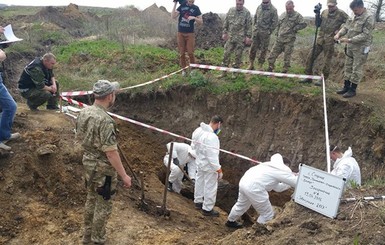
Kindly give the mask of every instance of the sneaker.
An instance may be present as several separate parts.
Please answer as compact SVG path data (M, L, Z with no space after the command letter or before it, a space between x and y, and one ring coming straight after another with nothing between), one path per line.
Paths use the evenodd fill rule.
M2 142L0 144L0 149L7 150L5 151L10 151L11 149L11 147L6 145Z
M56 105L47 105L46 108L48 110L59 110L60 108Z
M207 211L203 209L202 210L202 214L205 216L219 217L219 212L214 210L215 209L209 210L211 211Z
M186 71L182 71L182 76L185 77L186 75Z
M3 141L4 145L5 144L11 140L14 140L20 138L20 133L13 133L9 139Z
M237 228L242 228L243 226L243 225L235 221L229 221L229 220L224 224L228 227L233 228L239 229Z
M200 210L202 209L203 203L195 203L195 209Z

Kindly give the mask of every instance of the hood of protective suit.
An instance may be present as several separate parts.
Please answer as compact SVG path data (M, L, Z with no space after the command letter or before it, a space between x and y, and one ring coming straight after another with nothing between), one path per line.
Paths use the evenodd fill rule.
M347 147L349 148L346 150L341 158L336 159L335 163L333 164L333 168L336 168L341 160L345 158L352 157L353 154L352 151L351 147Z
M202 122L200 125L200 127L201 127L203 131L210 132L214 132L210 125L207 124Z
M287 166L284 163L282 155L278 153L272 155L270 160L271 166L284 171L290 171L291 173L291 169Z

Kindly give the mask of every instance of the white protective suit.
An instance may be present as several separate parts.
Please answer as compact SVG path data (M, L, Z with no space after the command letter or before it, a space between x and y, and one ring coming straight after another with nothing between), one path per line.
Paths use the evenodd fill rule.
M192 137L193 142L199 142L204 144L194 143L193 148L196 152L197 156L196 160L197 168L197 172L194 193L194 203L203 203L202 209L207 211L211 211L215 205L217 192L218 182L218 174L217 170L221 169L221 165L219 163L219 152L220 144L218 136L214 132L210 125L201 122L200 127L195 130ZM212 147L207 147L203 145L211 146Z
M174 142L173 148L172 159L177 158L182 169L188 164L190 165L191 163L195 164L195 160L194 158L190 156L190 154L194 156L196 154L192 152L190 145L183 143ZM176 165L174 164L172 160L171 160L169 180L172 184L172 189L179 194L182 188L182 180L184 175L180 168ZM167 152L164 158L164 163L167 168L168 165L169 157L169 153L171 145L171 142L167 144Z
M236 203L232 208L228 218L229 221L235 221L241 217L250 207L252 205L259 215L257 222L263 224L274 218L274 212L271 204L269 200L269 196L268 191L275 190L273 191L280 192L285 191L291 187L295 187L297 180L297 178L288 166L284 164L282 157L278 152L271 157L271 161L262 163L247 170L239 182L239 195Z
M357 162L352 156L352 150L350 146L347 151L345 151L342 157L343 158L338 158L335 162L333 166L333 171L332 169L331 174L342 177L346 179L346 186L347 188L351 187L352 182L356 184L361 185L361 177L360 168Z

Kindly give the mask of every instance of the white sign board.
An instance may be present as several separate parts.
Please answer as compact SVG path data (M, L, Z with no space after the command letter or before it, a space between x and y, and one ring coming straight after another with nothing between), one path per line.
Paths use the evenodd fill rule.
M345 179L338 176L333 175L321 170L302 164L301 163L301 167L295 190L294 197L295 202L315 211L324 215L331 218L335 218L337 214L340 202L341 197L344 189Z

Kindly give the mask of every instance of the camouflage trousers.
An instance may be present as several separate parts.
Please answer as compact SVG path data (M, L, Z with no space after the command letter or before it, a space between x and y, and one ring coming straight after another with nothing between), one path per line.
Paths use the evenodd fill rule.
M362 47L349 47L349 45L346 51L345 65L345 69L344 80L348 80L353 83L357 84L362 80L363 76L363 67L366 62L368 55L368 53L364 54L364 48Z
M42 105L47 102L47 106L50 107L57 106L59 97L60 96L59 87L59 83L56 82L57 87L57 91L54 95L51 92L34 88L32 88L27 91L21 93L22 97L26 98L27 99L27 103L30 108L36 108Z
M83 240L86 240L99 243L104 243L106 240L106 225L111 213L112 209L112 200L104 200L102 196L97 193L96 188L104 185L105 175L103 172L95 172L95 167L89 166L84 166L87 186L87 198L85 206L84 217L84 227ZM117 176L116 171L112 178L111 189L114 190L116 189L117 180Z
M253 65L253 64L255 60L257 51L260 50L260 54L258 59L258 63L262 65L265 61L267 52L269 47L270 39L270 33L267 31L258 31L254 34L253 39L253 41L251 47L249 55L250 64Z
M222 65L226 67L229 67L231 55L232 55L233 52L235 55L235 59L233 67L235 68L239 68L241 66L242 60L242 56L245 46L243 42L226 41L224 48L224 55Z
M305 70L305 74L309 75L313 74L313 69L315 61L322 51L324 54L324 64L322 72L326 80L329 77L330 71L331 62L334 54L334 44L316 44L315 48L314 49L314 55L313 53L313 49L310 53L307 58L307 61ZM312 59L313 61L313 67L312 66Z
M294 48L294 44L295 40L292 40L288 42L283 42L279 40L277 40L274 45L271 53L270 54L268 60L270 68L271 66L274 70L274 65L277 58L283 51L284 53L284 61L283 68L284 70L290 68L291 56L293 52Z

